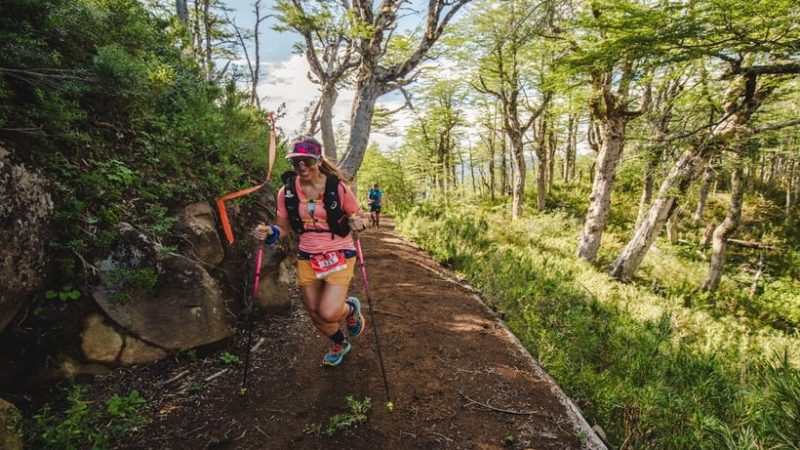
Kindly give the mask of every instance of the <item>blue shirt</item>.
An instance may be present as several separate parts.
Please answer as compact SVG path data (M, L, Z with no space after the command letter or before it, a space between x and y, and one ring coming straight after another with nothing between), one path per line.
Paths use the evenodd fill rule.
M379 205L381 205L381 201L383 194L381 190L380 189L376 189L370 188L369 191L369 199L372 200L372 204Z

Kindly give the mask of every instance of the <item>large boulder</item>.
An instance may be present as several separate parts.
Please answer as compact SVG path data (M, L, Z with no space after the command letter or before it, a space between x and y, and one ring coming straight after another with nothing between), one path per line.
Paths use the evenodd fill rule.
M0 146L0 247L3 251L0 255L0 332L4 329L18 311L44 284L46 261L46 232L53 207L53 203L46 189L46 181L42 176L27 169L22 164L12 164L10 152Z
M236 240L228 249L228 253L221 267L227 285L231 290L230 295L236 298L251 297L252 291L254 264L259 244L250 234L252 230L259 222L268 223L275 223L276 198L270 189L265 187L257 192L258 200L254 203L260 207L256 209L239 208L235 203L228 210L231 222L237 224L236 233ZM264 257L262 261L259 291L256 295L256 305L270 313L285 313L291 309L291 297L295 284L295 257L297 246L293 239L285 239L273 248L264 247Z
M285 257L281 254L270 252L270 257L262 265L260 282L256 300L256 305L260 308L269 313L281 314L289 311L291 307L291 294L296 272L295 263L295 258Z
M126 335L132 335L153 347L171 351L181 351L218 341L230 336L232 332L226 318L226 308L219 288L216 282L199 263L190 258L178 256L164 256L155 245L129 225L120 224L120 237L114 245L110 257L95 264L101 269L100 277L103 282L93 289L94 299L110 318L123 329Z
M23 443L19 420L21 417L19 410L12 404L0 398L0 449L7 450L23 450Z
M179 221L176 225L176 229L185 235L189 245L185 249L187 253L194 256L200 261L214 267L222 262L225 255L217 230L215 219L215 212L209 204L200 202L189 205L179 214Z

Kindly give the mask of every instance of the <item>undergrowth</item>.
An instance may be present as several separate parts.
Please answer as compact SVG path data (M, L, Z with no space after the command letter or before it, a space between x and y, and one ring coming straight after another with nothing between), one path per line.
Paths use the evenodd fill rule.
M642 269L642 280L628 284L617 283L589 264L574 257L581 222L567 211L548 214L529 213L525 219L509 222L504 208L465 202L450 209L423 204L409 211L398 223L400 230L481 290L489 306L504 313L509 326L538 361L554 376L570 397L577 401L591 422L601 424L613 445L652 449L795 448L800 439L800 376L797 369L800 345L796 332L777 329L750 315L736 315L726 303L742 306L736 284L728 281L716 295L700 294L694 287L702 277L702 262L687 260L669 244L659 243L648 255ZM770 282L756 301L773 305L772 314L784 316L781 305L769 297L780 293L780 286ZM624 244L624 237L608 232L603 241L609 255ZM786 305L787 310L798 311L793 305Z

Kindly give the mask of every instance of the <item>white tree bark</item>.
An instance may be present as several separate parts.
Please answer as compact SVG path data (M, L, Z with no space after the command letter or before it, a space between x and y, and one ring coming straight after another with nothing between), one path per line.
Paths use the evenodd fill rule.
M189 24L188 23L188 9L187 0L175 0L176 10L176 14L183 25L188 28Z
M711 182L713 178L713 170L710 164L705 169L703 175L702 183L700 187L699 196L697 206L694 212L692 220L694 226L699 227L702 221L707 200L711 186Z
M522 215L524 196L524 190L526 175L526 168L523 150L522 134L512 137L513 159L512 157L513 171L512 202L512 218L518 218Z
M645 218L651 204L654 184L654 169L653 165L648 164L643 175L643 190L641 195L634 229L637 229Z
M738 226L741 215L744 188L743 184L743 169L738 163L731 174L731 200L726 217L720 225L715 229L712 241L712 250L711 261L707 277L701 286L701 290L706 291L715 291L719 286L722 276L722 272L725 260L725 252L728 238L731 236Z
M349 176L354 177L363 160L368 142L375 103L380 96L401 87L415 77L413 73L443 32L448 23L461 8L472 0L429 0L424 31L412 54L402 61L386 66L382 65L382 60L387 50L386 40L395 31L398 11L404 6L405 2L394 0L383 0L377 5L371 0L353 0L352 5L352 13L370 29L368 34L356 38L358 50L361 59L357 71L356 92L351 113L351 130L345 153L338 167Z
M591 262L595 261L600 245L603 232L608 218L612 189L616 174L616 170L624 147L625 131L628 119L622 116L604 120L602 127L603 141L599 151L592 191L589 201L589 206L581 235L577 256Z
M677 227L678 223L678 213L677 208L673 208L672 213L667 220L667 230L668 240L672 245L676 245L678 242L678 231Z
M701 149L693 148L685 151L681 158L674 164L668 175L662 182L655 200L651 204L649 211L639 227L635 231L633 236L608 270L609 275L620 280L629 280L639 267L649 249L655 241L675 204L676 199L686 191L696 177L703 163L711 151L707 146Z
M335 131L333 125L333 108L338 97L338 92L334 84L330 83L322 89L320 103L320 128L325 158L335 164L338 160Z

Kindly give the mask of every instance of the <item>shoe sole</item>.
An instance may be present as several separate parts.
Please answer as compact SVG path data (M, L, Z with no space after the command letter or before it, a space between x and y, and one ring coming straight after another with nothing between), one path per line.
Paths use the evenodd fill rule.
M363 332L366 326L366 320L364 316L361 312L361 310L360 301L358 302L357 315L357 319L361 319L360 320L362 326L357 334L352 334L351 335L350 330L348 326L348 333L349 337L355 337L360 336Z
M340 358L335 362L336 363L332 362L327 361L329 360L323 359L323 365L329 366L332 367L338 366L343 361L344 357L344 356L348 354L352 347L352 344L344 349L340 355Z

